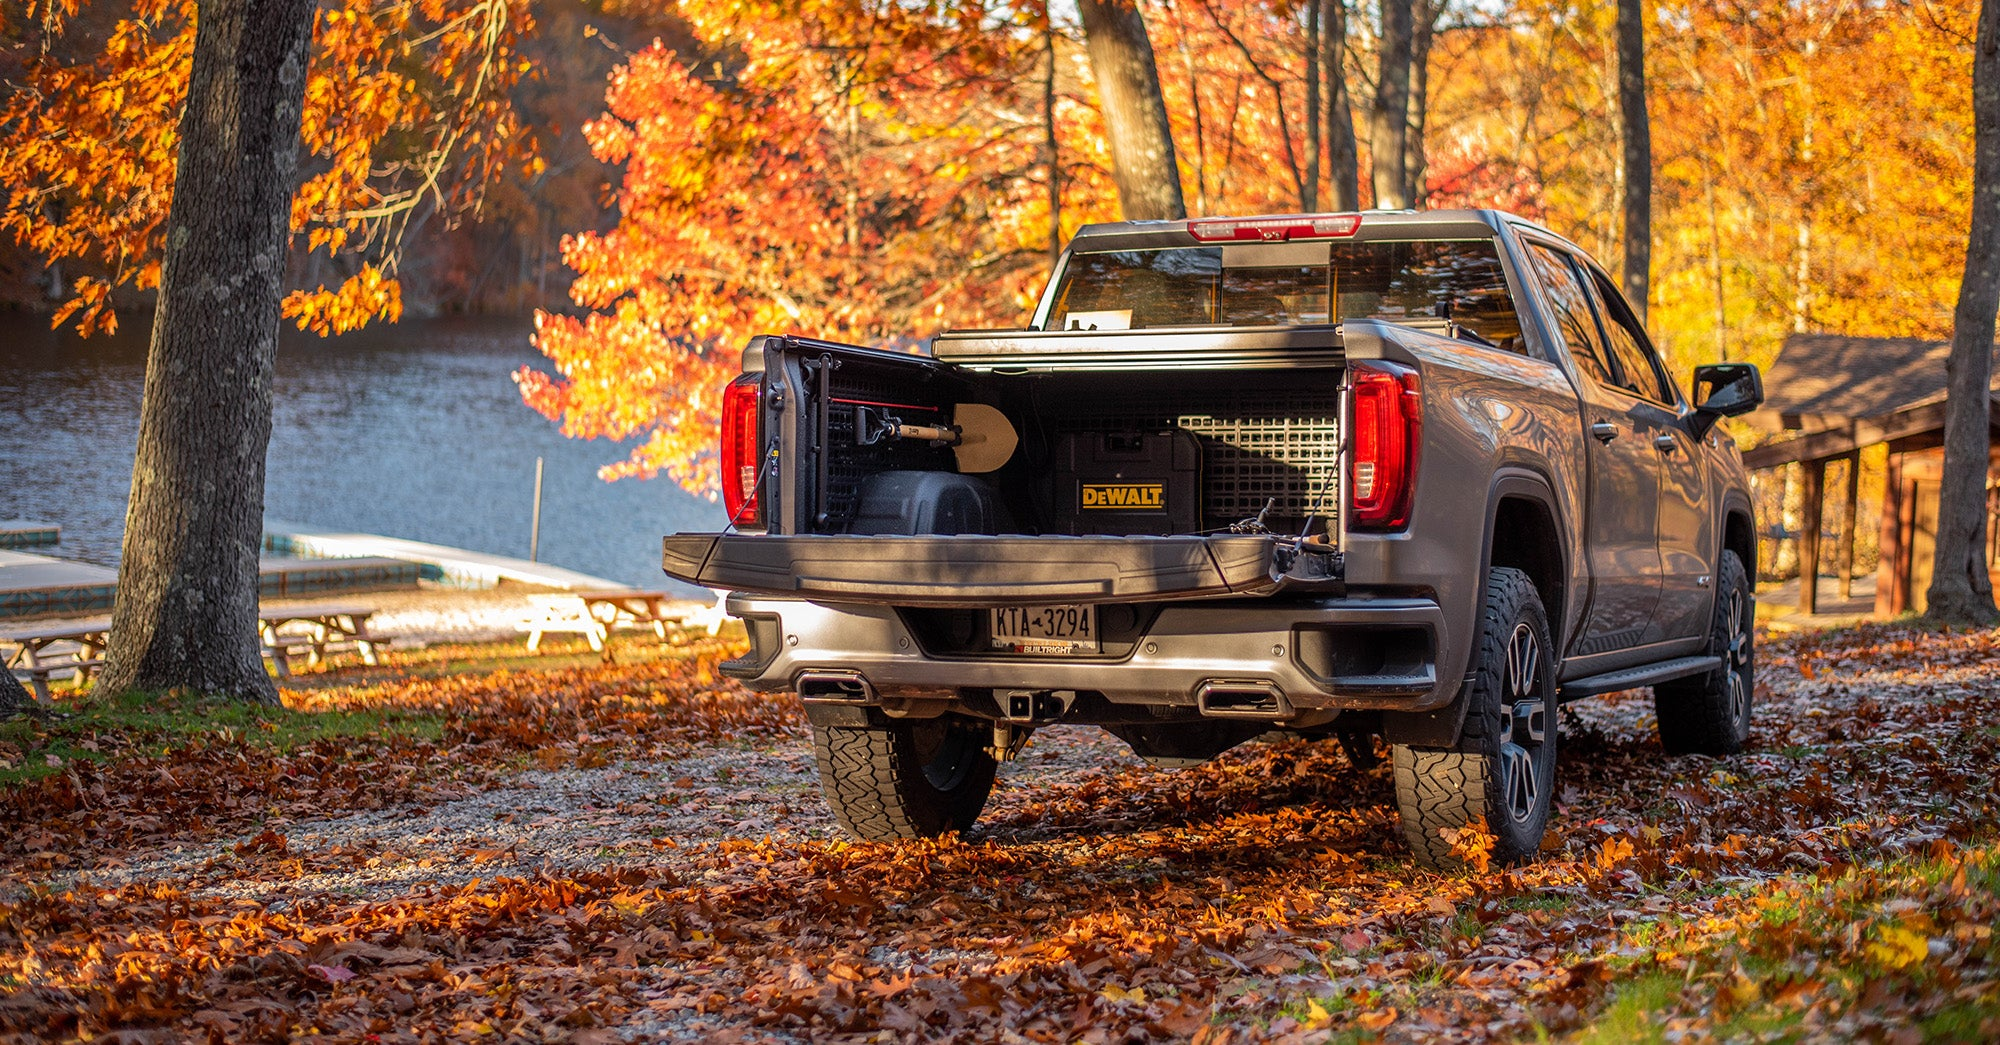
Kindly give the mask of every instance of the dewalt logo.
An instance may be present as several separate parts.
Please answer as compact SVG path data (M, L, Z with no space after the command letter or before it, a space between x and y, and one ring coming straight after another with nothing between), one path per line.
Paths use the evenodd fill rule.
M1165 511L1163 483L1083 483L1081 487L1081 508L1087 510L1147 511L1156 512Z

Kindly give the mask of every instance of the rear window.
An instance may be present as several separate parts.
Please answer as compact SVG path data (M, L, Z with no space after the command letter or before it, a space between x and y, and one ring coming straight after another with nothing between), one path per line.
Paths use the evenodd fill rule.
M1434 322L1448 318L1488 342L1520 352L1520 330L1494 241L1486 240L1255 243L1073 253L1057 291L1047 330L1109 330L1188 326L1254 326L1320 324L1360 318Z

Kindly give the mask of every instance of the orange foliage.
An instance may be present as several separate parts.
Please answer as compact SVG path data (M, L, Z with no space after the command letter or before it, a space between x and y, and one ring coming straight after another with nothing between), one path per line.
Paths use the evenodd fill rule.
M478 208L484 189L509 165L534 166L534 142L518 124L507 92L529 70L517 50L534 23L521 0L340 0L317 11L306 93L300 184L293 201L292 226L311 250L347 258L353 274L338 286L296 291L285 299L284 315L319 333L346 331L402 312L395 276L404 240L418 218L450 220ZM19 25L0 23L0 30L25 35L41 50L22 67L22 83L0 103L0 183L10 188L0 206L0 229L52 262L72 260L87 271L56 315L57 324L74 319L83 333L115 329L113 290L157 288L197 11L191 0L140 0L90 6L86 0L42 0Z
M1728 357L1768 364L1787 333L1795 329L1873 336L1946 337L1963 264L1972 168L1970 61L1972 5L1734 0L1724 3L1663 1L1646 5L1650 119L1653 144L1653 296L1648 327L1679 369ZM1439 180L1436 159L1444 147L1451 166L1481 169L1496 181L1488 198L1529 195L1546 221L1615 266L1621 245L1612 5L1578 7L1555 0L1514 0L1501 24L1441 35L1432 60L1432 205L1483 202L1482 195Z
M1039 47L1029 33L989 30L1014 16L996 4L915 5L823 0L805 4L692 2L681 4L700 53L677 53L657 44L633 56L612 78L606 115L586 128L599 159L624 166L615 230L566 237L564 257L578 273L571 296L596 311L585 317L538 315L536 343L555 365L556 378L528 368L516 374L527 402L577 436L641 440L627 459L602 470L607 478L665 472L690 489L707 489L721 383L735 372L744 340L754 333L796 331L849 340L903 343L951 323L1012 322L1028 300L1047 239L1035 69Z

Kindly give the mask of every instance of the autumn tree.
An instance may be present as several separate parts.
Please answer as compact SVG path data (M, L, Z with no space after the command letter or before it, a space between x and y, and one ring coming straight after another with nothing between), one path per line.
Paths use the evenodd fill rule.
M623 167L616 228L566 238L564 256L578 274L570 292L588 315L538 314L536 342L556 373L525 368L516 375L526 401L574 435L638 440L629 457L602 470L605 477L667 475L693 490L713 489L712 459L720 392L750 334L787 330L872 343L903 343L950 325L1014 320L1032 299L1046 254L1050 199L1036 175L1046 169L1045 82L1048 42L1025 13L1000 5L923 6L843 0L745 5L691 0L680 7L695 41L686 54L658 44L636 54L612 77L605 116L587 128L600 159Z
M316 12L312 0L140 0L116 18L80 18L80 0L43 0L26 22L10 19L1 28L31 34L41 46L0 108L0 227L56 264L72 259L96 274L81 276L55 321L75 319L85 332L114 327L113 288L158 288L139 438L106 670L99 684L113 690L190 687L268 703L277 697L262 665L256 630L265 455L272 422L271 383L280 311L316 331L337 331L401 313L394 275L398 245L419 215L449 211L525 148L511 124L505 88L523 71L510 56L518 26L504 0L426 0L386 4L352 0ZM309 254L359 257L360 265L338 285L288 290L287 269L295 230Z
M1646 4L1651 23L1674 28L1647 36L1645 60L1652 159L1650 329L1678 370L1728 357L1768 364L1802 313L1805 328L1865 336L1948 337L1963 262L1964 201L1971 191L1972 127L1963 64L1972 34L1972 6L1874 5L1826 0L1752 0L1724 5L1678 0ZM1430 205L1494 205L1545 221L1602 258L1616 258L1622 237L1621 157L1615 4L1577 6L1560 0L1513 0L1487 21L1462 13L1433 54L1431 110L1431 154Z
M1199 211L1211 214L1358 208L1358 154L1351 97L1346 83L1347 11L1337 0L1273 0L1257 3L1199 0L1189 4L1158 4L1153 37L1164 56L1163 88Z
M2000 620L1993 596L1986 553L1991 398L1996 311L2000 311L2000 0L1981 0L1972 59L1972 86L1975 144L1969 235L1948 363L1944 457L1932 579L1927 595L1929 616L1949 622L1991 624Z
M327 334L402 315L398 268L415 233L478 212L487 188L507 169L535 168L536 134L518 121L509 92L525 73L519 46L534 24L516 0L334 0L316 10L300 130L308 158L300 163L289 210L301 283L288 285L283 313L300 326ZM114 293L151 291L159 285L197 18L193 0L35 0L25 18L0 16L28 55L0 111L0 228L54 267L74 273L55 318L85 332L115 329Z
M1186 210L1169 118L1160 85L1153 48L1143 16L1135 0L1078 0L1078 7L1110 141L1116 183L1124 217L1128 220L1184 218Z
M1650 283L1651 229L1651 138L1646 95L1643 0L1618 0L1616 23L1619 113L1622 145L1622 290L1642 321L1645 317Z

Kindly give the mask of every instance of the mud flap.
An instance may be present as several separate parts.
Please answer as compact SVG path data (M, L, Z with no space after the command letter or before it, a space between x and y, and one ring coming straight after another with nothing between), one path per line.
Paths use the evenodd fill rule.
M1466 712L1466 695L1473 687L1476 676L1468 675L1462 681L1457 694L1449 704L1427 711L1413 712L1382 711L1382 734L1389 743L1428 748L1450 748L1458 743Z

